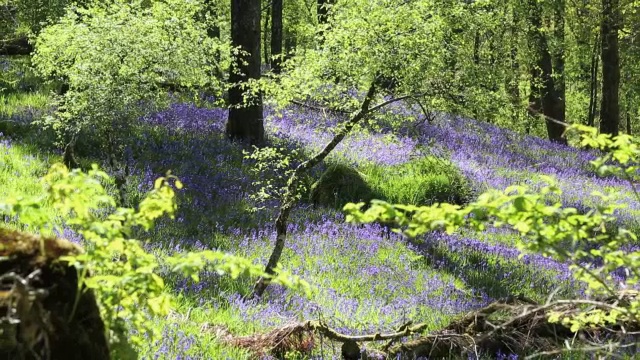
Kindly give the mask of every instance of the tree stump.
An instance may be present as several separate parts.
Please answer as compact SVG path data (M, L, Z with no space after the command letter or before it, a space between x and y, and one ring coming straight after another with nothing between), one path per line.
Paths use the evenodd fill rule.
M105 329L93 292L82 288L74 314L72 314L78 291L78 277L77 270L59 259L63 256L77 254L82 251L80 247L64 239L40 237L25 233L0 228L0 359L55 359L75 360L88 359L105 360L109 359L109 350L105 334Z

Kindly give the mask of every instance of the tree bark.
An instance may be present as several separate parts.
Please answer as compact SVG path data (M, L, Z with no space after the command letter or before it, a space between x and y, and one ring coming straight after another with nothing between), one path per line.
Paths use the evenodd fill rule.
M268 37L270 27L269 26L270 18L270 14L267 13L264 20L263 32L263 43L264 63L268 65L272 65L271 60L269 54L269 35Z
M271 16L272 20L271 31L271 43L272 71L277 74L281 73L282 55L283 33L283 0L272 0Z
M546 36L541 32L542 22L542 11L536 0L529 0L529 6L530 32L529 36L532 46L536 52L536 63L532 70L530 105L529 109L532 116L544 115L545 119L548 136L551 141L566 144L566 140L563 135L565 129L564 126L552 120L564 122L564 103L556 91L553 75L553 63Z
M599 36L596 36L594 43L592 55L591 65L590 82L590 97L589 110L587 122L588 126L594 126L597 106L598 92L598 78L599 58L598 54L599 40Z
M554 112L555 119L566 123L566 94L565 71L564 48L565 50L565 0L557 0L555 3L555 11L554 15L555 25L554 37L556 38L556 42L560 44L555 50L553 57L553 71L554 87L555 93L553 94L555 98L553 104L556 108ZM560 126L559 130L561 135L564 131L564 127ZM558 124L554 124L555 126L559 126Z
M205 0L204 3L203 13L201 16L201 21L207 22L207 36L210 38L220 40L221 38L221 31L220 27L217 22L218 18L218 10L213 0ZM223 72L219 65L221 61L221 55L219 50L216 50L214 54L214 59L215 66L213 72L214 76L220 79L223 77ZM210 18L214 19L212 23Z
M231 85L229 92L229 99L230 105L228 121L226 127L226 134L230 139L243 141L255 145L262 145L264 141L264 133L262 95L248 90L246 86L250 79L259 79L261 69L260 38L261 0L231 0L231 30L232 46L241 50L232 62L229 78Z
M620 67L618 40L618 32L620 24L620 17L619 0L602 0L602 17L601 28L602 48L601 53L603 73L602 76L602 98L600 116L600 132L605 134L618 135L619 131L620 116L619 101Z

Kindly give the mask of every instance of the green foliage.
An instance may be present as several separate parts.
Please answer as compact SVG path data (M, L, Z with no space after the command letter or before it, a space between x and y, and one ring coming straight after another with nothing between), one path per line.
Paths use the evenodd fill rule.
M302 154L297 150L288 150L283 147L266 147L260 148L254 147L253 152L243 151L244 158L254 164L248 169L256 192L249 195L250 199L256 203L255 210L263 208L268 201L275 200L282 200L285 194L287 183L293 174L295 169L294 164L300 160ZM296 198L300 198L301 194L305 193L308 187L304 181L299 181L296 193Z
M606 195L594 191L593 195L602 198L602 204L581 215L575 208L565 207L553 200L562 193L552 178L546 177L546 184L536 193L524 186L512 186L503 191L493 190L480 195L476 201L464 207L445 203L428 206L394 205L381 201L373 201L371 207L364 212L360 210L364 204L347 204L344 209L348 212L347 222L362 223L379 221L397 224L405 235L414 237L436 229L444 229L449 233L464 225L483 231L487 223L497 227L506 226L515 230L527 239L516 243L522 251L536 252L570 262L575 278L585 283L590 294L613 296L617 286L632 287L640 283L640 251L625 251L622 246L638 239L634 234L624 229L608 230L615 221L614 211L624 206L610 204ZM582 132L582 143L608 150L608 154L593 163L602 171L630 176L636 172L635 165L639 159L637 146L630 136L622 135L614 138L604 135L596 136L595 130L578 127ZM593 324L604 325L624 321L637 321L640 316L640 301L636 300L607 309L595 308L586 310L575 318L562 318L563 322L570 323L573 330ZM623 284L614 284L610 273L622 267L627 270L628 275ZM602 266L587 265L596 257L601 259Z
M310 200L315 204L320 204L339 208L349 201L368 201L374 198L373 190L367 180L367 177L359 171L347 165L341 164L331 164L325 171L319 179L311 186L310 193Z
M69 8L58 23L44 29L36 39L33 61L39 74L48 79L56 79L67 83L70 89L56 101L57 113L43 121L44 125L51 126L62 135L74 135L83 130L90 130L101 139L107 135L113 141L127 131L137 118L150 110L167 105L170 99L167 89L174 88L185 90L204 89L218 95L222 89L221 80L211 76L215 68L225 64L216 64L214 54L228 53L226 45L207 36L205 24L195 21L196 15L201 9L201 3L174 0L153 2L149 5L140 0L130 1L119 0L111 3L94 2L86 8Z
M156 180L154 188L140 204L137 210L125 208L115 208L115 200L104 190L103 183L110 181L107 174L94 167L86 174L78 170L70 171L60 164L55 164L42 180L47 194L33 197L7 197L0 204L0 214L14 217L34 231L49 233L53 231L55 219L50 211L44 211L45 205L53 206L55 216L63 219L83 236L85 243L85 252L75 256L69 256L62 259L77 268L79 276L79 289L91 289L96 293L103 318L113 340L123 334L128 324L136 330L130 337L131 344L141 345L146 336L157 339L158 329L152 327L152 320L158 316L167 316L172 305L172 297L167 293L161 271L182 274L198 282L198 274L206 268L235 278L241 275L265 276L261 266L253 264L250 260L217 251L200 251L160 257L146 250L141 242L132 237L140 230L149 230L156 219L166 215L172 217L176 209L174 191L169 182L177 188L181 187L180 181L170 175ZM309 291L310 287L306 282L279 269L278 275L271 280L276 283Z
M361 170L377 197L392 203L398 203L424 205L439 202L464 203L470 198L471 192L468 182L456 167L449 161L433 157L424 157L397 165L384 167L379 165L365 165Z

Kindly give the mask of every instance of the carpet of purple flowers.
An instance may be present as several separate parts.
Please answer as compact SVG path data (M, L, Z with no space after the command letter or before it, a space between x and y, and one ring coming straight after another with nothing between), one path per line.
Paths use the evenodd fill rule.
M435 330L460 313L483 306L495 298L516 293L541 299L559 287L564 292L575 291L567 265L535 254L522 257L514 247L515 235L507 231L492 229L480 234L465 230L453 235L435 233L411 242L377 225L357 226L345 224L343 215L335 210L312 205L303 200L292 214L288 242L282 261L285 268L311 282L318 290L311 299L281 287L271 287L262 301L247 303L240 299L251 289L252 279L229 280L214 273L205 274L199 284L183 279L172 279L172 286L181 296L180 314L157 321L164 330L164 339L144 349L143 359L236 359L248 357L245 352L220 345L212 332L201 329L220 324L235 334L247 334L295 321L321 319L340 331L351 334L393 330L409 320L430 322ZM276 209L272 206L256 211L249 196L255 190L249 175L250 162L244 158L241 146L225 140L224 130L227 114L225 110L178 103L166 110L143 118L144 129L134 147L127 150L127 161L132 171L128 184L131 201L152 187L154 179L170 170L182 180L185 189L179 194L179 210L175 221L162 221L149 236L156 251L174 252L189 249L217 248L243 255L263 264L268 258L275 235L272 223ZM469 119L442 116L433 121L392 128L362 129L346 139L332 155L332 160L357 166L362 164L397 165L428 154L446 157L468 178L475 192L521 183L537 186L539 174L555 175L564 192L561 200L568 205L586 210L595 201L585 189L614 190L618 201L629 204L629 208L618 214L622 222L631 224L640 208L628 185L617 179L596 177L589 165L595 154L527 136ZM322 147L332 136L332 129L342 118L296 107L279 112L266 110L266 128L272 144L309 153ZM313 358L337 358L338 350L318 344ZM403 108L391 109L410 120L420 115ZM0 152L12 145L7 139L0 137ZM517 358L506 354L484 354L489 358Z
M527 255L520 260L514 245L514 235L505 231L491 230L485 233L433 234L420 241L410 242L376 225L355 227L344 223L344 217L334 210L313 206L303 201L293 214L283 264L286 268L312 282L319 290L311 300L289 290L273 287L261 302L247 303L240 299L251 287L250 278L233 283L210 273L198 285L177 278L173 286L197 307L227 314L228 318L243 325L229 328L243 334L306 319L322 319L341 331L351 334L391 330L410 319L430 322L437 328L464 311L479 307L498 297L513 293L541 297L559 287L566 291L574 289L567 265L536 255ZM275 208L253 211L248 195L253 190L241 148L224 140L223 133L226 111L218 109L199 108L189 104L176 104L166 111L148 116L144 120L151 128L129 160L135 171L136 183L140 190L148 189L153 179L169 169L181 177L185 185L177 223L162 223L150 237L161 240L157 246L167 251L216 247L248 256L263 264L269 255L274 237L272 222ZM502 188L515 183L527 183L535 187L539 173L556 176L564 191L563 202L579 208L587 208L593 201L584 189L613 189L619 193L619 200L630 204L630 211L620 214L623 221L630 221L638 206L628 186L618 180L597 178L588 163L596 155L467 119L442 117L435 121L392 131L388 129L376 132L363 129L346 139L332 155L334 161L355 164L396 165L426 154L437 154L448 157L468 178L477 192L491 187ZM272 142L290 149L317 150L331 138L333 126L342 118L299 108L290 108L279 113L266 110L266 128ZM166 337L166 342L149 349L150 353L164 352L167 359L188 354L193 358L209 357L214 355L201 353L198 345L184 350L185 344L203 342L204 334L192 334L192 341L178 340L175 335ZM324 357L332 350L323 348Z

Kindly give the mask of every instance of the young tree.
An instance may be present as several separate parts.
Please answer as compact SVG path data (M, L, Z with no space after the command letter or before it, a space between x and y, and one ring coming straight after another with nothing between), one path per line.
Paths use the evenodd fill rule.
M219 79L210 76L217 64L212 64L215 54L225 47L218 39L208 37L206 25L196 20L201 4L176 0L169 0L148 4L144 1L118 1L110 3L95 3L87 8L70 8L58 23L44 29L36 39L33 62L37 71L45 78L63 80L68 86L68 91L55 99L56 113L42 121L57 131L66 149L73 149L74 142L81 133L103 151L114 171L119 170L123 147L127 144L139 117L151 110L166 106L170 100L169 88L189 91L204 88L221 94L223 87Z
M265 268L265 273L274 274L286 243L288 219L299 198L298 190L299 181L305 173L323 161L348 134L355 127L389 104L403 100L424 98L432 89L429 81L443 70L439 57L442 23L437 15L438 7L428 1L407 2L402 0L394 0L385 4L372 0L345 0L334 3L331 27L324 32L322 45L314 49L307 49L305 55L291 59L293 65L277 83L264 81L266 89L279 105L285 105L292 100L303 101L310 98L316 99L326 109L348 113L348 119L335 129L335 136L317 153L296 167L288 181L275 223L276 239L273 251ZM378 93L380 80L394 77L397 81L397 96L385 99ZM267 278L260 278L256 284L250 297L260 297L270 282ZM409 62L413 66L401 66Z
M231 66L229 80L230 84L229 93L230 110L226 130L227 136L231 139L245 141L253 145L261 145L264 141L264 132L262 94L258 91L252 90L249 85L252 81L260 79L261 66L260 49L260 38L261 0L231 0L231 37L235 55Z

